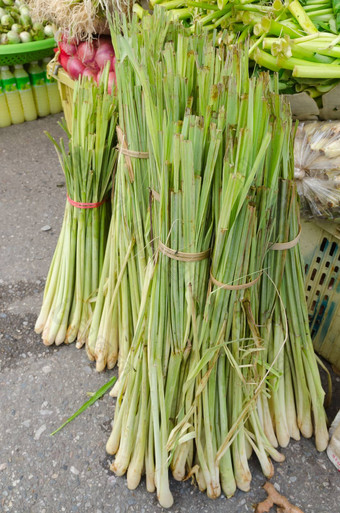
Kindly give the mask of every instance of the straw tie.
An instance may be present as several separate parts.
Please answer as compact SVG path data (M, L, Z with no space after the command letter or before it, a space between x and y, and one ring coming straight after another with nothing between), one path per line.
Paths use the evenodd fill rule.
M131 158L135 158L146 159L150 157L148 152L135 151L129 149L126 141L126 137L121 128L118 125L116 128L119 145L117 147L120 153L125 156L125 160L128 170L129 176L131 183L134 182L134 173Z
M244 284L236 285L232 285L223 283L219 281L213 276L211 272L210 273L210 277L213 284L220 288L227 290L242 290L250 288L258 282L262 275L262 271L261 271L258 277L250 282Z
M301 233L301 225L299 225L299 230L297 235L293 240L281 243L275 243L271 245L269 249L271 250L275 250L282 251L291 249L297 245L300 239Z
M159 240L159 251L166 256L172 259L183 262L196 262L201 261L209 257L210 253L210 248L206 251L195 253L189 253L177 251L172 249L168 247Z

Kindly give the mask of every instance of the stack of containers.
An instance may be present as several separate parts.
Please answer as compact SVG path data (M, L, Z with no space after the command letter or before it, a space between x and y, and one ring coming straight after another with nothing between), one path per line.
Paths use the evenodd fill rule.
M17 64L13 67L5 66L0 66L0 127L6 127L12 124L17 124L27 121L31 121L44 116L61 112L62 106L58 89L57 82L53 79L47 77L46 68L49 58L40 62L36 61L26 65Z

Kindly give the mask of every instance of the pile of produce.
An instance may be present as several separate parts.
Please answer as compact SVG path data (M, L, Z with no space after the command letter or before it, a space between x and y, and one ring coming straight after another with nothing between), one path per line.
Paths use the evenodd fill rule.
M67 190L67 198L62 228L47 279L41 311L35 327L37 333L42 333L43 342L47 345L73 342L77 338L79 331L89 324L92 313L91 299L97 291L102 270L111 211L110 206L110 196L112 185L112 176L116 158L115 144L117 116L116 99L107 92L108 69L103 74L99 87L88 80L75 82L72 136L64 126L69 140L67 153L63 139L58 142L53 140L65 175Z
M262 68L279 73L281 92L290 93L305 91L315 98L332 89L340 80L340 40L339 36L340 22L338 2L334 1L330 4L329 0L307 0L302 4L297 0L288 1L274 0L268 2L261 0L247 3L239 0L232 2L221 1L217 2L209 0L205 2L186 0L155 0L151 4L159 4L170 13L171 17L180 20L193 31L219 31L219 38L227 44L233 44L250 39L249 55L251 60ZM135 9L142 17L148 14L136 5Z
M128 13L132 8L132 0L27 0L32 10L34 18L39 21L46 19L53 23L64 32L68 32L70 36L77 38L78 40L91 39L93 34L109 32L107 20L107 16L114 11Z
M339 145L340 135L340 122L331 121L325 122L315 122L303 123L299 125L296 133L294 150L295 156L295 177L299 194L301 198L301 211L305 217L330 218L339 217L340 211L340 149Z
M109 62L109 94L112 90L112 87L116 81L114 69L115 61L115 56L112 44L110 38L104 36L92 41L85 41L78 43L75 39L71 39L65 35L61 35L61 40L58 44L59 51L58 54L58 60L62 67L69 73L70 77L74 80L78 79L80 76L87 77L94 80L98 85L105 67Z
M0 0L0 44L16 44L42 40L44 39L53 37L54 35L52 26L44 21L33 23L30 10L26 2L22 0Z

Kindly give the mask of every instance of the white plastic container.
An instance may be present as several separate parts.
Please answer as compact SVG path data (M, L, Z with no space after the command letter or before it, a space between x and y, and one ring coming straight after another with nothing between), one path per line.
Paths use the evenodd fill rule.
M2 82L7 102L8 108L11 118L13 124L23 123L25 119L22 105L19 93L16 86L16 81L14 76L11 72L8 66L2 66L0 69L0 79Z
M46 84L49 103L50 113L52 114L56 114L62 111L62 105L57 82L55 79L48 77L45 71L45 80ZM42 61L46 67L50 60L50 59L47 58Z
M19 92L24 114L25 120L28 121L32 121L37 119L37 111L33 95L33 93L29 75L24 69L22 65L15 65L14 74L16 82L17 88Z
M9 111L5 93L2 84L1 79L0 81L0 127L3 128L11 125L12 123L11 117Z
M43 117L47 116L50 112L46 83L45 82L45 74L43 69L39 65L38 61L33 61L29 66L28 70L30 77L35 102L38 116Z
M338 471L340 471L340 410L334 420L331 426L330 431L330 435L331 439L327 449L327 454L331 462L334 464Z

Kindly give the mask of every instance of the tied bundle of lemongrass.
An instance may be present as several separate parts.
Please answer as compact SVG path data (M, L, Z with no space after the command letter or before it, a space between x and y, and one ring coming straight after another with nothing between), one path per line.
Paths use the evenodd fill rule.
M92 316L92 301L97 291L102 270L111 212L110 201L114 166L116 161L116 135L117 113L115 97L107 93L108 70L103 75L99 88L87 79L76 82L73 100L73 129L71 134L65 129L68 139L68 152L62 138L59 143L51 138L56 148L66 181L67 191L67 200L62 228L47 278L42 307L35 327L36 333L42 333L43 342L47 345L73 342L79 334L87 330Z
M280 443L286 444L284 433L278 434L280 419L268 398L274 389L284 403L290 436L298 437L295 427L308 437L311 429L316 433L318 449L323 449L327 438L322 389L314 353L306 329L303 271L297 245L298 217L296 198L292 190L292 153L290 112L278 93L278 82L271 83L267 75L249 79L247 48L227 50L204 34L188 38L185 32L156 11L154 17L143 18L141 26L125 24L112 35L118 62L128 60L142 89L143 109L148 135L148 157L146 164L150 188L155 185L145 223L154 250L145 267L140 292L140 306L134 324L132 342L113 393L118 395L112 433L107 444L108 453L117 455L111 467L118 475L127 474L129 488L135 489L145 471L147 490L157 492L161 506L172 506L168 466L177 480L194 475L201 490L206 490L209 497L217 497L223 491L229 497L237 488L249 490L251 478L248 460L254 450L266 477L273 474L271 459L282 461L284 457L276 450L277 442L265 431L263 410L267 409ZM284 283L299 277L294 303ZM150 46L157 32L158 58L154 62ZM304 428L300 419L303 411L315 422ZM301 321L303 334L297 333L293 308ZM289 247L275 252L275 244L285 243L288 237Z
M86 340L87 352L91 360L96 360L96 367L99 372L106 367L113 368L118 361L120 373L124 366L136 328L147 264L153 253L156 242L153 238L156 228L156 217L152 221L150 205L159 194L159 185L161 177L155 157L150 157L148 150L152 143L147 128L147 110L142 88L130 62L124 57L126 49L123 42L117 38L117 33L113 32L112 37L115 45L117 76L117 100L119 108L118 147L118 161L113 206L113 211L104 266L89 333L78 341L79 346ZM149 31L149 39L144 43L148 46L142 49L150 55L147 64L149 68L148 73L152 73L153 62L157 61L164 44L164 38L170 39L175 29L172 25L167 32ZM172 118L177 120L178 112L184 113L187 101L192 92L192 84L186 82L186 76L176 78L180 92L174 102L167 103L168 115L173 110ZM161 108L152 112L155 128L151 136L162 130L163 112ZM131 21L131 30L137 31L137 18ZM157 69L158 80L162 80L160 73L163 70ZM172 70L168 69L169 77Z

